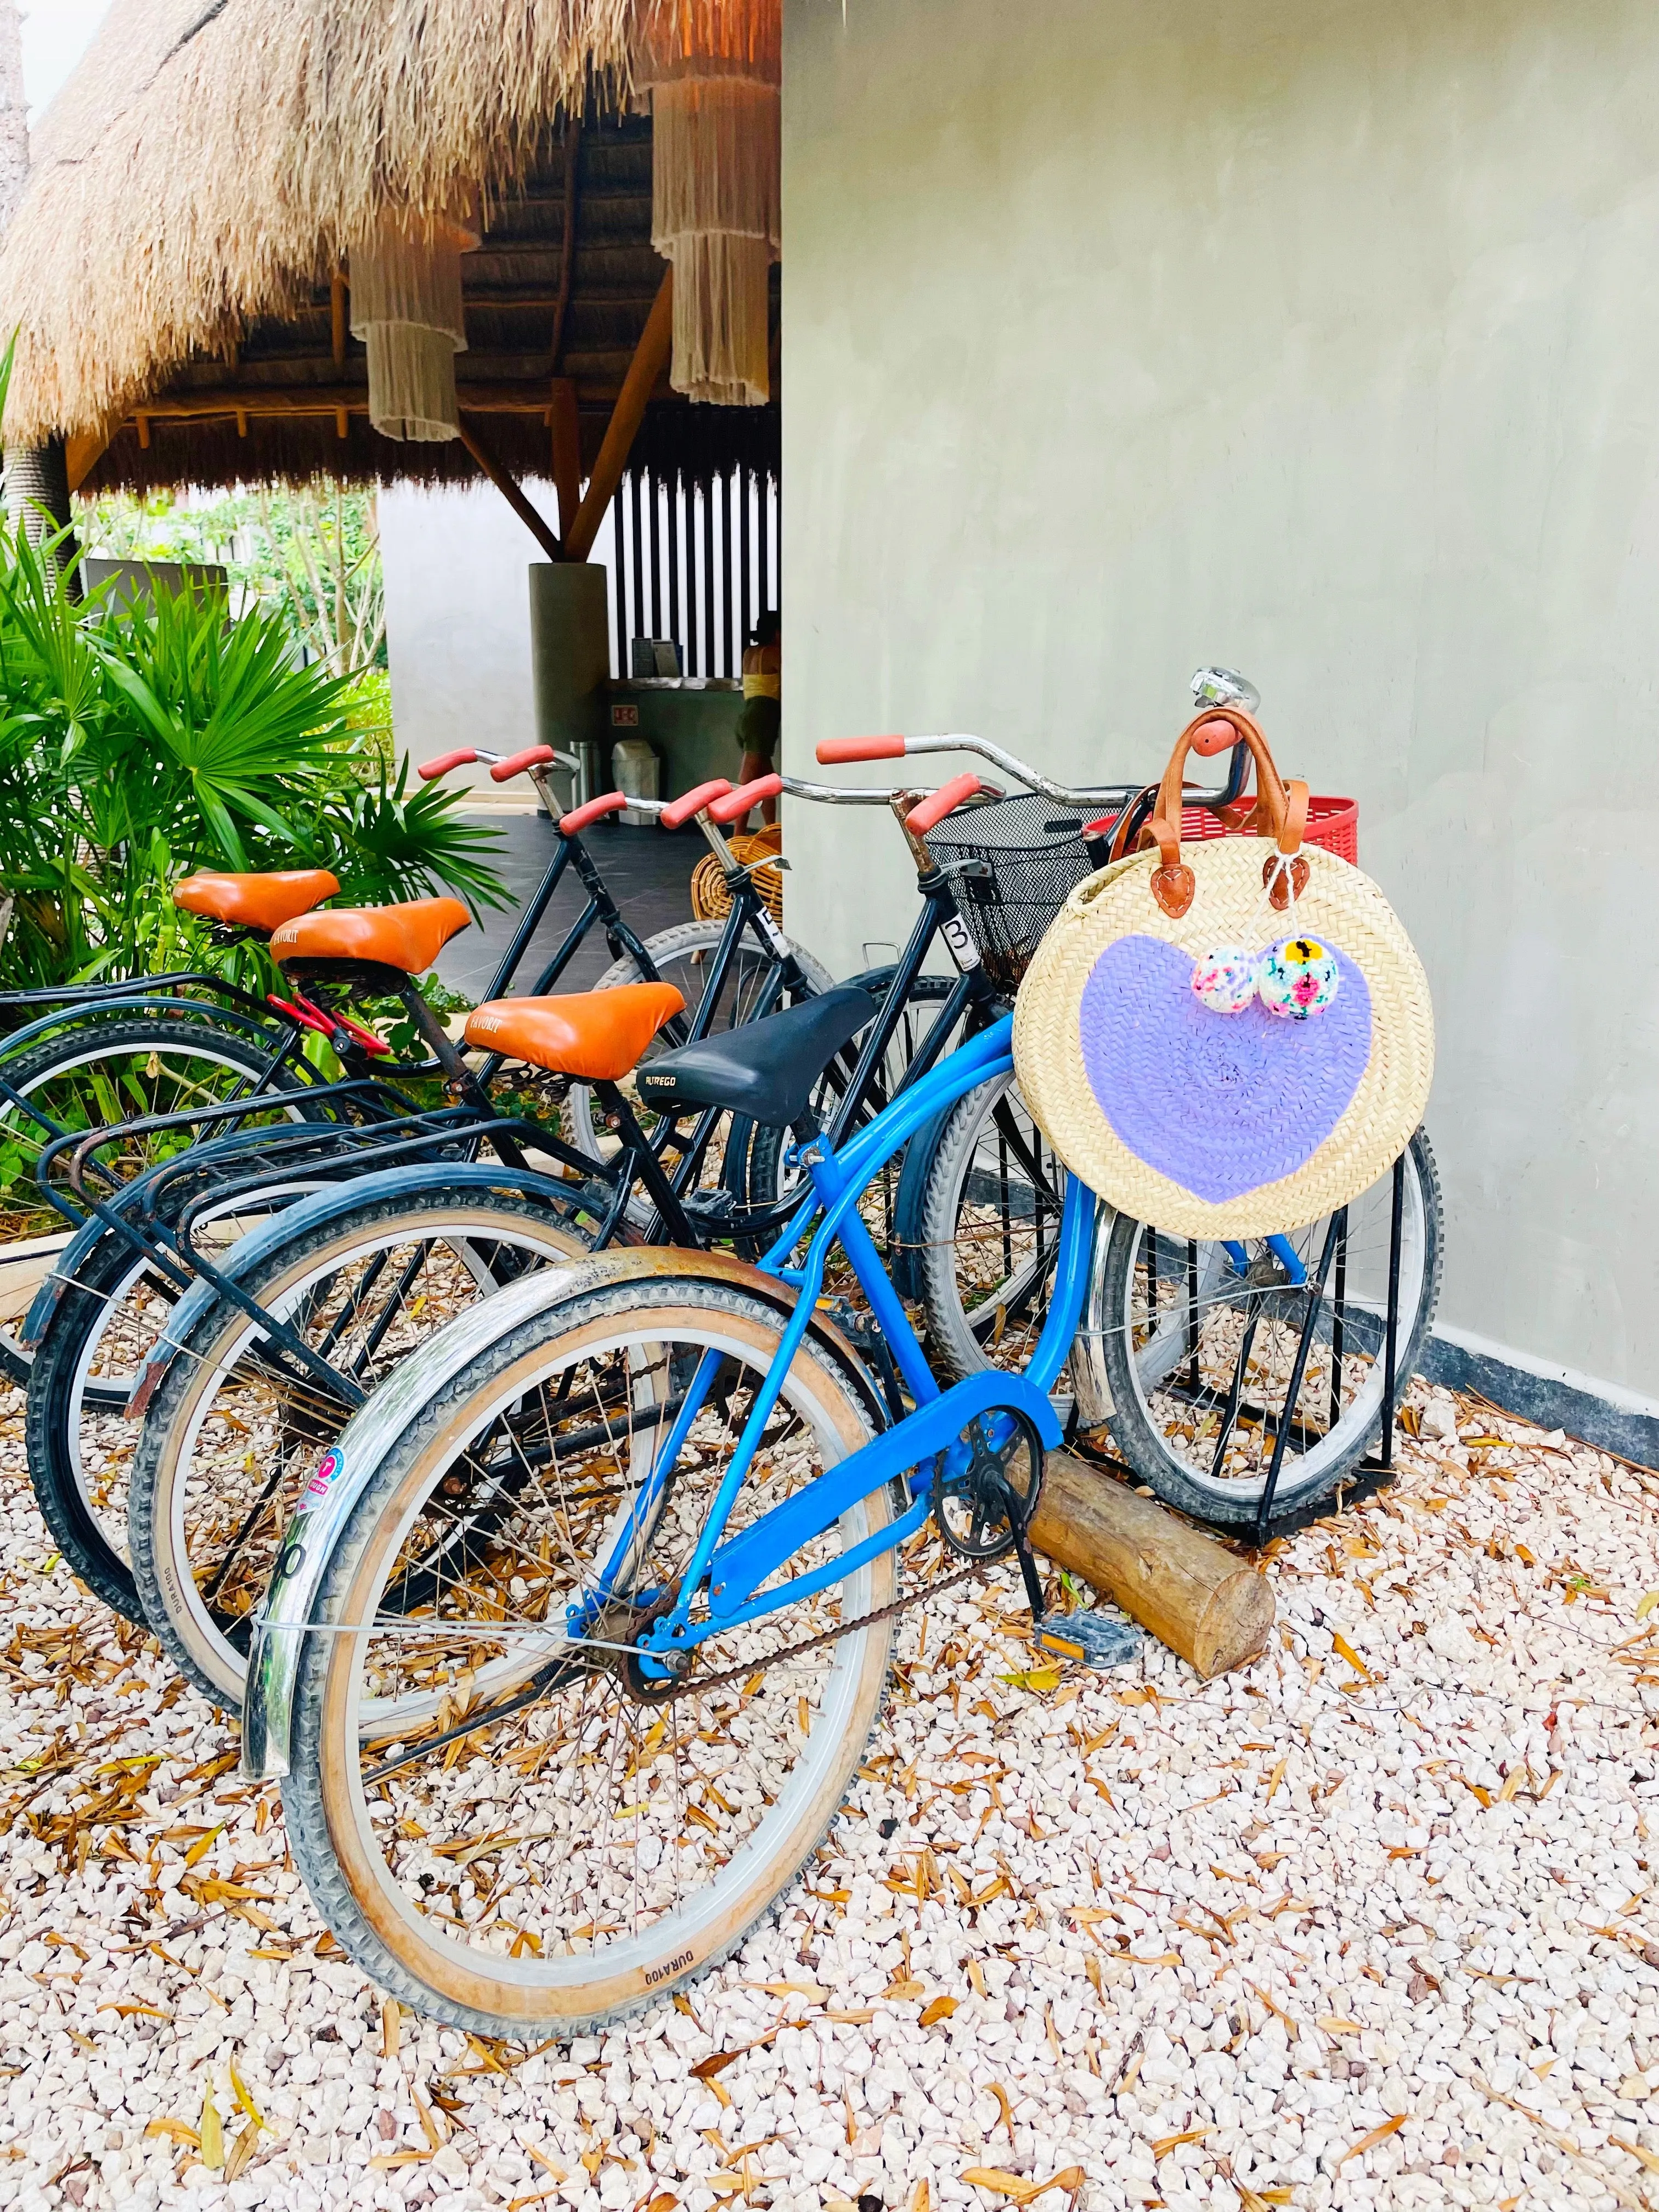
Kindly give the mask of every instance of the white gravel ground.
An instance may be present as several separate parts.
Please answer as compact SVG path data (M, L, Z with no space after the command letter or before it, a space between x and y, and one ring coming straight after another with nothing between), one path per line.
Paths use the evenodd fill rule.
M1659 1893L1651 1868L1659 1655L1654 1476L1471 1407L1426 1401L1399 1491L1278 1547L1279 1633L1261 1663L1206 1687L1156 1645L1138 1675L1002 1680L1032 1668L1011 1571L969 1602L907 1624L903 1675L860 1788L807 1882L726 1970L604 2040L533 2051L480 2045L396 2014L328 1943L287 1863L276 1792L238 1786L230 1732L51 1559L21 1473L21 1401L0 1400L0 2205L552 2206L696 2212L718 2202L799 2212L865 2198L896 2212L963 2204L1115 2207L1659 2205Z

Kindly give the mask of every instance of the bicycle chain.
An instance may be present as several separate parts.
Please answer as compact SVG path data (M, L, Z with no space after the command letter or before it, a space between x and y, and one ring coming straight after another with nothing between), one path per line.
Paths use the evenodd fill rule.
M755 1661L729 1668L712 1675L687 1676L678 1686L680 1690L711 1691L748 1678L768 1668L898 1615L911 1606L940 1595L968 1582L982 1577L994 1560L976 1561L954 1575L893 1601L853 1621L818 1633Z

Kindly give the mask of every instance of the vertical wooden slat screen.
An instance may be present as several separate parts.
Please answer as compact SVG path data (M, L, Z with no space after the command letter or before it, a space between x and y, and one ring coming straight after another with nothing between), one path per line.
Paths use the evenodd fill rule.
M777 484L749 468L716 477L702 489L665 483L643 471L624 477L613 500L610 563L613 596L614 673L629 674L631 641L637 637L671 638L679 646L683 673L701 678L735 678L740 672L744 641L761 611L779 603L779 495Z

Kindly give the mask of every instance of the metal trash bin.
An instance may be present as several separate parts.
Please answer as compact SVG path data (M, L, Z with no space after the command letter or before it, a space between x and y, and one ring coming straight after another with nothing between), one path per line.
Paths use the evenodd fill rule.
M660 763L653 748L642 738L626 738L613 744L611 757L613 787L631 799L657 799L660 794ZM655 814L629 807L623 808L616 818L624 825L649 826L657 821Z

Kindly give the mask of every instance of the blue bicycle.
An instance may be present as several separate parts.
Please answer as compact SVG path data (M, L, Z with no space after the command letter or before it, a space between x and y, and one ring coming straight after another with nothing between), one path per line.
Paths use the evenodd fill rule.
M986 1366L942 1389L878 1256L862 1212L884 1166L917 1130L1010 1073L1007 1020L966 1042L836 1152L819 1135L809 1106L816 1067L795 1010L661 1057L649 1073L663 1106L732 1105L791 1133L811 1193L759 1267L708 1253L665 1249L585 1257L544 1271L473 1309L402 1365L324 1455L289 1532L253 1649L243 1743L247 1772L282 1776L290 1846L319 1908L350 1955L392 1996L467 2030L502 2036L567 2034L616 2019L724 1959L788 1887L834 1819L880 1715L899 1610L1013 1552L1035 1611L1043 1600L1024 1537L1064 1404L1079 1419L1074 1347L1103 1330L1151 1359L1136 1402L1178 1402L1218 1486L1228 1480L1230 1439L1253 1425L1273 1441L1250 1495L1291 1494L1329 1437L1374 1434L1398 1382L1384 1346L1410 1346L1427 1321L1437 1261L1422 1225L1434 1212L1409 1154L1380 1190L1391 1259L1382 1282L1345 1261L1352 1216L1180 1267L1066 1179L1039 1336L1022 1371ZM1286 1395L1267 1406L1255 1344L1293 1316L1299 1352ZM891 1366L863 1355L843 1328L854 1292L878 1322ZM1158 1273L1180 1280L1198 1343L1159 1319ZM1133 1301L1151 1257L1152 1328L1137 1345Z

